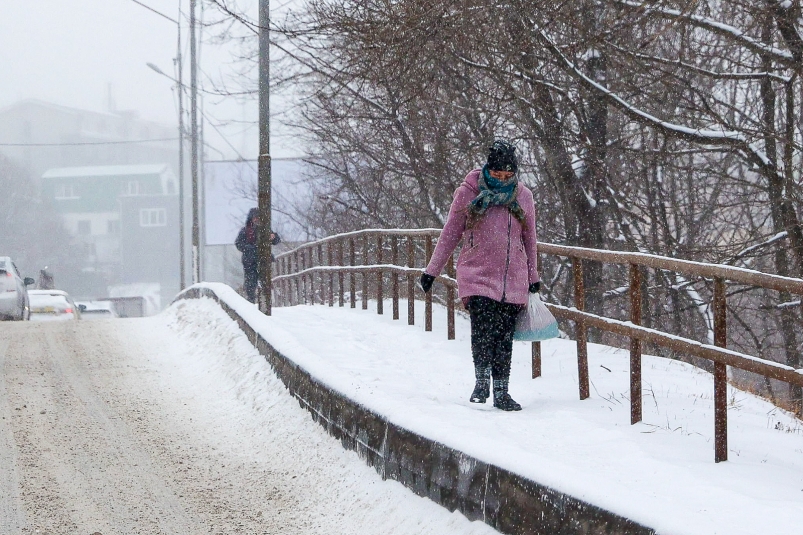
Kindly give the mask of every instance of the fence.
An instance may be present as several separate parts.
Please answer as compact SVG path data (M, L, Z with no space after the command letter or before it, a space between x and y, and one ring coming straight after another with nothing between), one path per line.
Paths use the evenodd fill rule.
M631 425L642 420L641 356L643 343L647 342L714 362L715 462L727 461L727 366L803 387L803 370L727 349L726 281L780 291L803 296L803 280L778 276L740 268L681 260L654 255L600 250L539 243L539 253L568 258L572 265L574 288L574 308L546 303L556 317L575 322L578 366L579 394L581 400L589 397L588 341L587 331L589 327L630 338L630 385ZM389 282L393 319L399 319L400 293L405 282L408 324L414 324L416 295L422 293L416 282L433 251L434 242L441 233L438 229L398 230L364 230L333 236L301 246L278 256L273 281L274 303L281 306L308 303L345 306L346 293L351 307L356 308L358 281L361 306L367 310L370 294L376 297L377 314L384 314L385 282ZM648 268L713 279L714 346L642 326L642 268ZM585 294L583 274L584 260L629 266L630 321L621 321L585 312ZM455 339L455 307L457 283L454 277L454 260L450 258L444 275L436 279L442 284L447 314L447 339ZM532 378L541 376L541 346L537 341L532 346ZM432 331L433 291L423 295L425 311L425 330Z

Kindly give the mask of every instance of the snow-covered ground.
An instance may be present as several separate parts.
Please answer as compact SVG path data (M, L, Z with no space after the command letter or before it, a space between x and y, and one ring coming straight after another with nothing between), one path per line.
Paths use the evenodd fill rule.
M0 535L198 535L207 533L217 535L390 535L492 535L492 527L468 520L408 491L399 483L385 480L309 418L230 318L215 303L195 301L177 304L161 315L144 318L40 323L0 321Z
M424 332L420 305L416 327L391 319L389 300L383 317L376 315L374 302L368 310L320 306L275 307L269 319L223 285L209 285L255 327L273 346L327 384L408 429L656 529L662 534L796 534L803 523L803 429L798 421L759 398L735 389L729 389L729 462L713 463L713 387L711 375L678 361L648 356L643 357L644 423L629 425L628 352L592 344L589 348L592 394L590 400L578 400L575 344L568 340L553 340L543 343L543 378L530 379L530 344L515 343L510 394L524 406L520 413L507 413L467 402L473 383L468 320L457 317L457 341L445 340L445 314L436 307L433 333ZM259 390L262 382L249 379L249 370L242 369L241 388ZM197 304L178 304L187 309L214 306L209 298Z

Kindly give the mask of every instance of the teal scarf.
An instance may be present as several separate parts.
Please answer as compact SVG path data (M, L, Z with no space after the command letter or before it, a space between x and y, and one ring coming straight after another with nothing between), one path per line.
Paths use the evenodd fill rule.
M478 182L480 192L477 197L469 203L468 209L472 225L481 217L482 217L491 206L506 206L517 220L524 223L525 219L525 215L517 200L518 186L518 179L516 175L505 182L496 179L491 176L486 165L482 170Z

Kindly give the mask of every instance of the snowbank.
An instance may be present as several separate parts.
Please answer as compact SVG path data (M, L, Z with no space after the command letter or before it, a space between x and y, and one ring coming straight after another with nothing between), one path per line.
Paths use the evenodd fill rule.
M560 339L543 343L543 378L529 379L529 344L515 344L510 394L525 407L521 413L502 413L487 405L474 405L467 402L473 383L468 323L458 317L456 341L445 341L445 313L436 310L433 333L424 333L420 316L415 327L359 309L302 306L273 309L273 317L266 317L225 285L204 284L279 352L321 382L399 426L494 465L667 534L722 534L793 533L803 524L803 429L798 421L763 400L735 389L729 388L729 462L713 463L713 384L711 375L678 361L644 356L644 423L629 426L628 353L603 346L589 345L592 398L579 402L574 343Z

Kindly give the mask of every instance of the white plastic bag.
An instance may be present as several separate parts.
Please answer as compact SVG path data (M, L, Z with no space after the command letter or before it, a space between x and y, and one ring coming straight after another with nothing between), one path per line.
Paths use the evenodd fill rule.
M513 339L519 341L540 341L558 337L559 333L557 321L541 300L539 293L531 293L529 296L528 304L520 313L517 319Z

